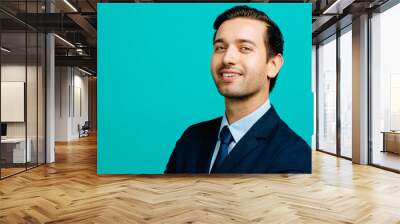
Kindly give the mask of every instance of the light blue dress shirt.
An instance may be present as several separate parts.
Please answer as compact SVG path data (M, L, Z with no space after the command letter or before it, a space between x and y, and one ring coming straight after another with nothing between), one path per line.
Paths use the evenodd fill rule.
M253 112L249 114L237 121L231 124L230 125L228 121L225 113L224 116L223 116L218 134L218 140L216 144L210 165L209 170L209 174L215 161L220 146L220 142L219 135L222 129L225 125L228 126L229 129L233 137L233 141L230 144L228 148L228 153L230 153L239 140L245 135L248 131L271 107L269 99L267 99L267 101L259 107Z

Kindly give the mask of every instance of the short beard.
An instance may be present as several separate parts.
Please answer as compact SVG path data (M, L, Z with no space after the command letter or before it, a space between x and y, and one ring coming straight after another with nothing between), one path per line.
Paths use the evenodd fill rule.
M241 94L239 95L240 94L230 93L223 93L218 87L217 85L217 89L220 94L221 95L227 99L229 99L237 101L242 101L246 100L257 93L254 92L254 93Z

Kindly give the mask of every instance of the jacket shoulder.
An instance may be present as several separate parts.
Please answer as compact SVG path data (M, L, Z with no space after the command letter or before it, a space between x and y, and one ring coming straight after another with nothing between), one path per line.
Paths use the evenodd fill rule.
M183 137L191 134L198 133L209 132L220 126L222 117L218 117L211 120L200 122L192 125L187 128L184 132L182 136Z
M280 119L279 123L279 127L277 133L276 138L279 148L276 159L282 163L286 164L286 173L311 173L311 162L312 164L311 155L311 148L305 140L304 140L287 125L284 121Z

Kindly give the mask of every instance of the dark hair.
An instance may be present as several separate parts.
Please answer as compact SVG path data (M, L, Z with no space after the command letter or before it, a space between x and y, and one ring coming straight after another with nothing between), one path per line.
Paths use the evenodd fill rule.
M213 42L215 40L216 34L219 28L223 22L236 18L242 17L261 21L266 24L265 45L267 49L267 61L272 57L278 54L283 54L283 48L284 42L282 34L279 28L274 21L273 21L263 12L251 7L245 6L237 6L227 10L218 16L215 21L213 27L215 31L213 38ZM277 76L270 80L270 85L269 92L271 92L275 84Z

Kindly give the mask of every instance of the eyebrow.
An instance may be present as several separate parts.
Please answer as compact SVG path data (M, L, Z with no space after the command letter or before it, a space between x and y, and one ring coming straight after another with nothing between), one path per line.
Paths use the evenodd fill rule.
M215 45L217 43L224 43L223 39L220 38L213 41L215 42L213 44Z
M248 43L252 45L257 46L253 41L246 39L239 39L234 42L241 43ZM224 43L224 40L222 38L218 38L220 39L216 39L214 42L214 46L216 43Z

